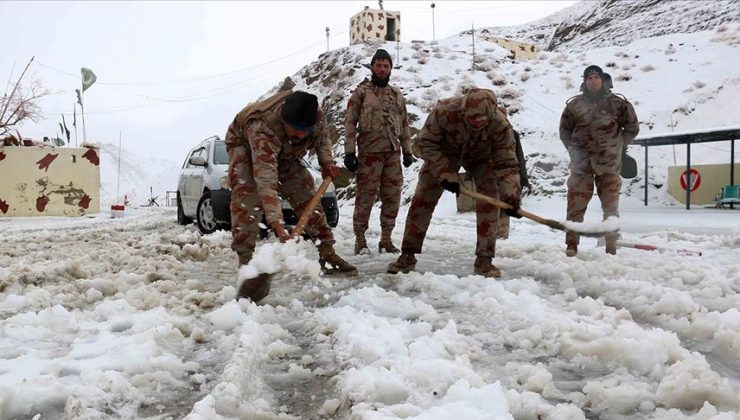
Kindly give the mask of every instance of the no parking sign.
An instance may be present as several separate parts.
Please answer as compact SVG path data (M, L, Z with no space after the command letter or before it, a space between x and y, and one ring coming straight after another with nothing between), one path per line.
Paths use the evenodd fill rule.
M701 178L700 173L696 170L692 168L682 173L680 179L680 184L683 190L687 190L687 185L690 185L690 191L692 192L696 190L700 186L701 182Z

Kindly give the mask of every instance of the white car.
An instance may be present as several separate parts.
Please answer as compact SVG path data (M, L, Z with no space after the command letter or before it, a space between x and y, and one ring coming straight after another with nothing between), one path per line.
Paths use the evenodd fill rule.
M202 141L190 150L180 172L177 193L177 223L183 225L191 223L195 220L200 231L206 235L220 229L230 229L231 222L230 215L230 204L231 194L226 177L228 170L228 158L224 141L217 136L212 136ZM321 201L329 225L333 227L337 226L339 214L334 184L330 184ZM282 200L283 215L286 225L296 225L298 217L287 202ZM306 165L314 176L316 188L322 182L321 175L314 169ZM263 237L269 232L263 228L261 233Z

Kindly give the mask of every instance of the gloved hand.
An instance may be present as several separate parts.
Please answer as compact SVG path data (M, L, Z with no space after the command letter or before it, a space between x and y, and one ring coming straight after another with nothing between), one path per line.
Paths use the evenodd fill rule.
M441 186L446 190L454 193L459 196L460 192L460 185L459 183L450 181L444 178L441 182Z
M520 199L510 197L501 200L512 206L511 208L502 210L505 214L511 217L518 218L522 217L518 212L520 208Z
M403 156L403 166L407 168L413 164L416 160L411 153L404 153Z
M344 165L346 169L352 172L356 172L358 165L358 160L355 153L347 153L344 158Z
M322 176L323 178L330 177L334 179L338 177L340 173L340 171L337 165L332 162L333 163L329 163L322 165Z
M281 222L276 222L271 225L271 226L281 243L285 243L291 240L292 236L288 233Z

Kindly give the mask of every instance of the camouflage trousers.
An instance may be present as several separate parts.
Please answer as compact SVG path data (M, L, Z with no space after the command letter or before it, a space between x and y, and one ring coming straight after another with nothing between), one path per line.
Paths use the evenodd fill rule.
M231 215L232 249L240 256L240 260L247 261L251 258L257 242L262 221L262 206L253 174L253 166L250 152L246 146L227 144L227 152L229 157L228 182L232 190L230 208ZM312 197L315 188L313 176L299 161L295 160L287 163L281 162L279 170L278 191L291 205L299 217ZM323 243L334 243L333 234L327 222L323 209L320 202L308 221L305 231L313 240L319 240Z
M444 190L441 186L439 179L432 174L431 165L425 161L419 174L416 188L407 217L402 246L402 252L416 254L421 252L424 240L435 208ZM499 209L491 204L481 200L476 200L477 233L476 256L495 258L495 251L498 228ZM499 199L499 188L495 168L489 164L479 164L465 169L472 175L478 192ZM452 167L453 171L458 172L461 165L457 164Z
M381 203L380 223L382 231L389 232L393 230L399 209L403 179L400 157L398 150L384 153L361 154L358 158L358 166L356 180L357 186L353 219L353 229L358 234L363 234L368 228L368 224L373 205L379 196Z
M618 208L619 204L619 197L621 185L621 179L619 173L606 173L599 175L595 175L592 170L572 172L568 179L567 184L568 191L567 196L567 221L582 222L588 205L593 196L594 184L601 203L604 221L607 217L614 216L619 216ZM578 245L581 236L568 230L565 241L568 246ZM607 236L606 240L617 240L616 236Z

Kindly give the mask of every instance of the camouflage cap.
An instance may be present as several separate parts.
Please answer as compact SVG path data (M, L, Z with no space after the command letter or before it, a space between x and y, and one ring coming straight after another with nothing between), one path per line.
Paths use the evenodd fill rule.
M488 89L472 88L465 95L461 103L462 110L466 121L477 116L481 116L485 115L489 118L495 114L497 106L497 102L494 92Z

